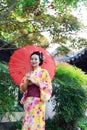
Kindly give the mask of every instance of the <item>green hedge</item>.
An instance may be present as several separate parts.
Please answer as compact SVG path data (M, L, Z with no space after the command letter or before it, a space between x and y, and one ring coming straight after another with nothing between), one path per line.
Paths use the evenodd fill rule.
M9 73L8 68L8 66L6 62L2 62L4 63L0 63L0 114L2 114L6 112L10 112L14 109L15 105L15 101L17 101L18 91L17 92L18 87L12 80Z
M84 117L87 106L87 75L82 71L76 67L74 66L72 66L66 63L60 63L57 65L56 72L54 82L54 89L53 96L55 96L55 100L56 104L54 109L56 114L55 115L55 119L59 127L63 128L64 130L73 129L75 130L75 126L77 122L80 118Z

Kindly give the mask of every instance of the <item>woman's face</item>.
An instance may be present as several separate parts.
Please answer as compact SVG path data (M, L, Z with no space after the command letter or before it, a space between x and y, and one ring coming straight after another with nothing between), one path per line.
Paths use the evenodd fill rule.
M31 56L30 61L32 66L34 67L38 67L40 62L39 57L39 56L35 54Z

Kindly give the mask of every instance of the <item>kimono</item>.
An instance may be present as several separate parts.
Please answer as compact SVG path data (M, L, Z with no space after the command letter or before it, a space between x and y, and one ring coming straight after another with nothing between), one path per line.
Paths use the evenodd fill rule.
M40 97L29 96L28 98L26 95L27 91L27 89L24 93L22 98L20 102L24 105L24 114L22 126L22 130L45 130L45 108L46 102L50 99L52 92L52 86L50 77L48 71L45 69L43 69L40 67L35 70L36 71L30 72L34 81L38 83L40 91ZM22 80L21 85L26 82L26 75L23 79L23 82Z

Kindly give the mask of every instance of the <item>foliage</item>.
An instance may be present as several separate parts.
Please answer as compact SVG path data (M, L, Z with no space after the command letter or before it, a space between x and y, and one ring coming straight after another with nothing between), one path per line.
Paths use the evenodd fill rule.
M79 1L80 0L60 0L62 1L58 0L54 0L56 5L62 5L60 4L65 5L63 4L70 6L76 6Z
M81 129L82 130L87 130L87 116L85 116L85 117L80 119L77 124Z
M46 122L46 130L64 130L62 128L58 127L58 125L55 119L54 118L52 119L47 119Z
M65 63L61 63L57 65L56 72L54 82L54 90L53 94L55 103L55 109L54 107L55 113L55 120L57 121L58 125L59 126L65 130L66 129L73 129L73 128L76 124L79 118L84 117L87 106L87 75L86 75L79 69L75 67Z
M83 3L87 4L87 0L60 0L62 1L58 0L54 0L54 2L55 8L62 12L65 12L66 9L66 11L72 7L75 8L77 8L79 2L83 2Z
M58 126L57 120L54 118L50 119L47 119L46 122L46 130L56 130L54 129L59 130L64 130L66 129L62 129L62 128ZM84 117L80 119L77 123L77 126L82 130L87 130L87 116L84 116ZM75 130L75 128L73 129ZM70 128L70 130L71 130L71 129Z
M8 70L7 63L3 62L4 63L0 63L0 114L4 114L6 112L12 112L10 111L14 110L15 106L16 101L17 103L18 97L17 99L18 93L18 88L16 84L15 86L15 83L11 80Z
M1 0L0 3L0 21L2 19L10 13L14 7L16 2L16 0L3 0L5 1Z
M13 129L11 130L18 130L16 129L21 130L22 125L22 121L20 120L19 122L18 120L15 124Z
M75 42L76 37L72 39L72 33L78 33L75 31L78 31L83 26L79 20L74 16L71 13L71 11L74 6L76 7L77 4L79 0L55 0L52 2L49 1L51 0L43 0L42 2L39 0L4 0L6 1L1 0L1 8L0 13L1 15L0 20L1 18L0 25L0 38L3 39L9 43L12 44L16 45L18 47L29 44L32 44L36 43L42 46L48 47L46 46L50 45L48 39L41 33L46 31L46 32L50 33L51 37L53 38L51 42L53 43L57 43L61 45L63 45L64 44L67 48L66 44L68 40L69 41L72 43L72 46L69 46L74 48L74 47L78 48L75 45L76 41L73 45L74 40ZM49 14L45 11L49 8L56 12L56 15ZM77 46L83 47L81 46L83 46L87 47L87 45L85 44L79 44L79 38L77 41ZM82 0L82 2L86 1L87 0ZM73 39L73 43L72 41Z
M27 10L27 13L30 13L31 12L38 7L40 1L38 0L25 0L27 1L23 0L19 0L21 1L17 1L16 4L16 9L15 9L17 14L22 15L23 15L23 12L25 14Z
M74 48L74 47L80 49L81 49L83 45L85 49L86 47L87 49L87 39L78 37L78 38L73 39L75 38L71 38L71 43L72 43L71 47Z

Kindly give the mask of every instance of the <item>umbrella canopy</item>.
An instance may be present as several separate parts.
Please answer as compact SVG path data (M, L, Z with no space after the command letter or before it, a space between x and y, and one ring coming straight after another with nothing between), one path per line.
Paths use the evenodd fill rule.
M55 62L53 58L50 53L41 47L36 45L26 45L28 46L24 46L15 51L10 58L8 66L10 74L12 78L16 84L20 85L22 79L25 75L27 73L31 71L30 55L35 51L40 51L42 52L44 57L44 61L41 67L48 70L49 74L51 78L52 79L53 79L55 72Z

